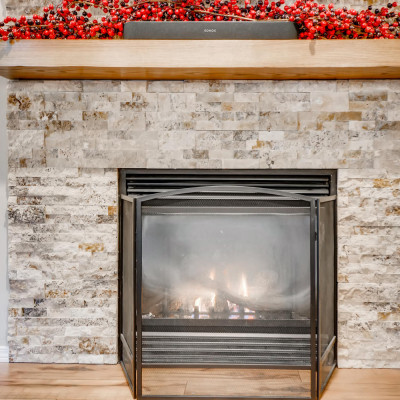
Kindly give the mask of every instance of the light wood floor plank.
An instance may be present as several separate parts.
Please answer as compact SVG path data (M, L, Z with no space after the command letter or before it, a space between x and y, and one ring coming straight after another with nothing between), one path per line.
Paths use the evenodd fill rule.
M334 381L338 380L341 384L354 383L365 383L370 384L374 383L387 384L400 384L400 369L336 369L334 373Z
M23 386L38 385L61 386L126 386L126 381L124 378L120 379L103 379L100 380L96 379L65 379L64 377L61 379L54 379L34 378L30 377L29 379L24 378L4 379L0 378L0 386Z
M91 365L69 364L43 364L21 363L5 364L7 363L0 363L0 379L3 377L21 377L25 374L29 374L29 377L34 379L37 378L39 379L44 376L47 378L55 378L60 377L61 372L63 379L95 380L98 379L104 380L125 379L122 370L114 365Z
M14 364L0 364L0 400L33 400L37 399L46 400L107 400L111 399L126 400L132 400L130 391L120 365L96 365L42 364L16 363Z
M299 375L299 371L287 370L276 370L224 368L145 368L143 372L144 395L177 395L200 396L239 396L292 396L307 397L310 393L309 384L303 383Z
M120 366L116 365L17 364L0 364L0 400L132 400L131 394ZM308 387L309 371L246 370L232 369L227 370L202 368L197 371L190 369L182 369L159 371L155 375L154 370L149 374L144 371L145 382L144 393L148 394L151 387L151 394L195 394L203 394L205 386L210 396L220 391L220 384L227 393L237 395L250 395L260 391L266 394L274 394L286 387L287 395L295 393L300 388L299 394ZM400 369L341 369L335 371L321 400L400 400Z
M333 374L322 397L322 400L400 400L400 369L336 369Z

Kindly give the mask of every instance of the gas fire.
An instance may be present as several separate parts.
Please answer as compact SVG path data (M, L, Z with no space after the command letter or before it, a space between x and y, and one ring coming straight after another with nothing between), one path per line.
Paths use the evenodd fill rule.
M248 297L248 293L247 282L246 276L243 272L241 279L241 290L240 294L244 297Z
M211 298L211 306L214 307L215 307L216 295L215 293L212 293Z
M196 298L195 301L195 307L197 307L200 311L201 305L201 298L199 297L200 298Z

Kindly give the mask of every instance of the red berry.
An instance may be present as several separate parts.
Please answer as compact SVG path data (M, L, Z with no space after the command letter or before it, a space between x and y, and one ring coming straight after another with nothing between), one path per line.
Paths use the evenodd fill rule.
M0 24L0 39L5 40L19 38L29 39L62 37L70 39L98 37L111 39L117 36L122 36L123 26L126 21L137 20L149 21L172 20L217 21L228 20L253 19L262 20L286 18L298 25L300 30L299 39L312 39L325 38L330 39L359 38L400 38L400 29L397 20L399 12L388 12L393 7L397 7L397 2L388 3L387 7L373 10L372 6L358 12L353 9L347 10L346 6L335 10L332 2L328 7L311 0L296 0L290 5L285 5L284 0L269 3L269 0L245 0L244 9L239 7L236 0L216 0L205 5L201 0L183 0L179 3L163 3L153 2L139 3L139 0L134 0L135 10L129 5L127 0L86 0L85 4L74 0L62 0L55 13L53 4L43 7L44 16L34 14L28 21L24 15L18 18L7 16ZM100 23L95 19L91 20L93 14L85 11L92 7L100 7L105 14Z

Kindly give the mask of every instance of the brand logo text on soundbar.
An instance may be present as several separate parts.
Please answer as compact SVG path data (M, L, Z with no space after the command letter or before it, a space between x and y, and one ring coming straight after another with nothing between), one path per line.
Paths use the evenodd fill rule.
M204 29L204 32L214 32L215 34L216 30L217 29Z

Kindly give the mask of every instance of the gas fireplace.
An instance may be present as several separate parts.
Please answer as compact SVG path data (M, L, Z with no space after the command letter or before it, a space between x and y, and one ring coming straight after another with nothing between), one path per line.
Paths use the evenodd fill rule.
M122 170L120 176L121 197L120 208L120 325L121 361L134 395L139 399L182 398L217 398L318 399L336 365L336 261L335 224L336 218L335 171L178 171Z

